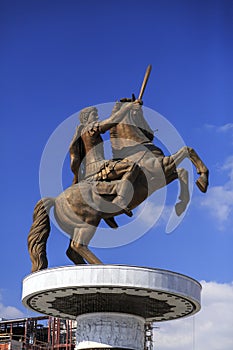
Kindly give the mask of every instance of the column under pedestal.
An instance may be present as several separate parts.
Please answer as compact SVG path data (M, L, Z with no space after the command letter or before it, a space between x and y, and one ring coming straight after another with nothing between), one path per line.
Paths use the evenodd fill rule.
M89 314L84 314L77 317L76 346L76 350L93 349L117 349L140 350L144 349L144 326L145 322L144 318L134 315L119 313L87 313Z

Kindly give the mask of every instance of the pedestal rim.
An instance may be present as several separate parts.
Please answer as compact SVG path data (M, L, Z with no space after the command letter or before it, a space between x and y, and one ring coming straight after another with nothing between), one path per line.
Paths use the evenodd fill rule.
M199 311L201 307L200 303L201 285L199 282L188 276L168 270L124 265L82 265L78 266L68 266L48 269L35 272L24 278L23 283L23 295L22 300L24 305L34 311L62 318L74 319L80 314L86 313L85 307L89 309L87 313L103 311L112 312L122 312L125 303L130 305L123 312L134 314L142 317L149 321L163 321L192 315ZM105 309L101 309L104 299L106 303Z
M144 270L165 273L172 275L180 276L184 278L194 282L195 284L199 285L200 289L202 289L202 287L201 283L194 278L182 273L173 271L168 269L157 268L142 266L133 265L119 264L81 264L77 265L67 265L55 267L47 268L39 271L33 272L23 278L23 283L32 276L36 274L38 275L43 274L49 273L50 271L54 271L68 269L79 269L84 267L86 269L91 267L91 269L97 269L99 268L108 269L109 267L114 268L122 267L124 268L139 269L142 271Z

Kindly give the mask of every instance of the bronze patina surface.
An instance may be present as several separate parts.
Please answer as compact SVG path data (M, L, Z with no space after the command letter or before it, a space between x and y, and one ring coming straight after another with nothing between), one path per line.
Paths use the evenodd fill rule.
M142 98L152 66L148 66L138 100L133 95L132 99L125 98L116 103L110 116L102 121L98 121L98 110L94 107L89 107L82 110L79 116L80 122L69 147L71 163L71 169L74 174L73 184L56 198L43 198L35 206L33 217L33 222L28 238L28 247L32 263L32 271L42 270L48 266L46 254L46 243L50 230L49 209L54 206L54 215L61 228L70 235L70 244L66 254L76 264L83 264L87 262L91 264L98 264L103 263L87 248L102 218L111 228L118 228L114 217L121 214L132 216L132 210L140 204L155 191L178 179L180 186L179 202L175 206L176 214L181 215L186 208L189 201L188 178L187 169L179 168L179 164L186 158L190 159L199 175L196 183L201 192L206 192L208 185L208 169L193 148L185 146L170 156L165 156L162 150L153 143L154 133L148 124L143 114ZM109 130L112 149L113 159L107 161L104 156L103 140L101 135Z

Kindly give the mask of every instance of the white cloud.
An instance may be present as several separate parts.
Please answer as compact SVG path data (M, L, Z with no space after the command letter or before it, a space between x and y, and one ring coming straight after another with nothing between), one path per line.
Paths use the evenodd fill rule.
M223 185L210 187L207 193L203 198L201 202L202 206L207 208L212 216L217 222L219 229L223 229L225 224L231 220L233 209L233 156L229 156L226 160L221 169L223 171L227 172L228 180Z
M24 314L19 310L16 307L12 306L6 306L3 304L1 298L2 300L1 294L0 296L0 318L12 319L17 318L24 317Z
M221 132L222 133L230 131L230 132L233 131L233 123L228 123L220 126L218 126L211 124L205 124L205 128L207 129L214 130L217 132Z
M12 306L4 306L4 305L0 303L0 316L1 318L12 319L17 318L24 317L24 315L21 311L16 308Z
M233 123L228 123L226 124L216 128L217 131L220 132L224 132L233 131Z
M152 226L153 225L157 222L161 215L164 209L164 206L159 204L158 205L147 199L146 206L145 208L144 205L142 210L138 210L139 214L137 215L140 215L139 218L142 223L146 223Z
M156 324L154 325L160 328L154 330L154 348L161 350L204 350L208 349L215 350L232 350L233 348L233 293L233 283L227 284L221 284L214 282L208 282L202 281L202 308L200 312L194 316L187 318L169 322Z
M233 123L229 123L222 125L218 126L211 124L205 124L204 126L207 131L213 132L213 131L221 137L227 138L230 140L230 141L232 145L233 139ZM229 137L230 135L230 139Z
M233 178L233 156L229 156L231 157L228 157L222 168L222 170L230 172L229 173L230 180L228 184L230 188L233 188L233 182L232 184Z

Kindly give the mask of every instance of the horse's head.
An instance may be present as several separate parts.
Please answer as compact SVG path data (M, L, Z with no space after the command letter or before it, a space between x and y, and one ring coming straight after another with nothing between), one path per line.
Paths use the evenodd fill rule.
M142 105L138 103L132 103L132 104L131 108L125 111L122 121L120 123L124 124L128 124L141 128L141 120L144 119L143 114ZM112 115L117 112L123 107L125 103L134 102L136 98L132 99L126 98L122 98L119 103L118 101L117 101L114 106L112 111Z
M148 124L144 116L142 104L138 103L132 103L131 108L125 111L124 115L121 121L117 126L117 130L118 134L121 138L128 138L137 140L140 143L148 142L148 139L153 141L153 131ZM113 109L112 114L117 112L123 107L126 102L132 102L132 99L125 98L120 100L120 102L116 102ZM128 136L130 131L130 137ZM139 137L138 139L138 135L140 135Z

